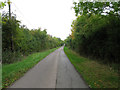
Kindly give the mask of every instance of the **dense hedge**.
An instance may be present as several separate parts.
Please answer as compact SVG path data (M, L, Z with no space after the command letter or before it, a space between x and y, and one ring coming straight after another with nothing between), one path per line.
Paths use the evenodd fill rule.
M41 30L40 28L38 29L30 30L25 26L24 25L22 26L20 25L20 21L16 20L16 16L14 15L13 14L11 19L10 20L8 14L4 13L2 16L2 49L3 63L11 63L18 60L17 59L16 57L18 57L29 54L29 53L41 51L48 49L54 48L59 46L63 45L63 41L59 38L53 37L49 35L48 35L46 30Z
M83 16L78 16L78 18L77 19L73 21L72 26L72 34L64 41L66 41L66 45L78 52L79 54L96 58L100 58L100 59L105 61L105 60L109 62L119 62L120 58L120 25L120 17L113 15L101 16L103 15L90 15L92 16L86 15L81 15Z

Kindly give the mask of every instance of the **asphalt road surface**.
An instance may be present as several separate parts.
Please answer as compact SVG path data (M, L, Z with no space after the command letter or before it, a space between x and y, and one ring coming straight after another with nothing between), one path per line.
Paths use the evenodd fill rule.
M31 69L22 77L10 86L10 88L88 88L88 86L81 77L75 69L65 54L63 50L63 47L62 47L58 49L49 55L41 61L35 66Z

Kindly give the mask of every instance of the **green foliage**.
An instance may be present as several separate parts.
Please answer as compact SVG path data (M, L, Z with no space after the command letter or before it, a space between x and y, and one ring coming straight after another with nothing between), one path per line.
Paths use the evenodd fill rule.
M119 13L120 9L120 1L118 2L78 2L80 3L74 2L73 5L74 3L74 7L73 7L75 11L76 15L76 16L80 14L81 15L83 15L90 14L88 15L93 14L99 14L100 15L104 13L111 14L117 14L118 15L119 14L120 16L120 11Z
M19 58L19 56L17 60L16 54L17 56L18 52L20 56L27 55L30 53L42 51L48 49L49 49L63 45L63 41L59 38L53 37L49 35L48 35L46 30L42 30L39 28L40 29L29 30L25 25L21 26L20 23L20 21L16 20L16 16L13 14L11 18L12 19L9 19L9 15L5 13L3 13L2 18L2 39L3 37L2 44L3 59L3 63L14 63L12 62L17 61ZM15 56L16 58L16 59L14 58Z
M72 46L72 39L69 35L66 40L65 38L65 45L69 47Z
M67 38L67 41L71 40L71 45L70 43L66 43L70 45L69 46L80 54L83 55L96 58L100 58L101 59L105 61L103 62L114 62L118 63L120 59L119 52L120 54L120 42L119 44L120 36L120 18L116 16L112 15L107 16L95 15L87 16L89 15L85 15L83 16L79 16L74 22L73 20L72 29L72 33L71 38L73 39Z
M0 0L0 9L3 9L6 4L4 3L6 2L1 2Z

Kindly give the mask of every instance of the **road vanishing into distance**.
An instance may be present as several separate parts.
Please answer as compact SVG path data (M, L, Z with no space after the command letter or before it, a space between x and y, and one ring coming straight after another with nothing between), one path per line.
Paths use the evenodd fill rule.
M31 69L22 77L14 83L8 88L88 88L88 86L84 81L77 71L75 69L65 54L63 50L64 47L62 47L58 49L49 55L41 61Z

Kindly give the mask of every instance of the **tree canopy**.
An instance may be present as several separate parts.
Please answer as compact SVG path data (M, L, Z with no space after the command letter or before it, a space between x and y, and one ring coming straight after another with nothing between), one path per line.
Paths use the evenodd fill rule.
M14 55L18 55L18 53L19 51L19 54L26 55L30 54L30 53L42 51L44 50L53 48L58 47L62 45L63 45L63 41L59 38L53 37L50 35L48 35L46 29L42 30L40 29L42 28L34 29L31 30L29 29L24 25L20 25L20 21L16 19L16 15L14 14L13 13L11 19L9 19L9 14L7 13L3 13L2 16L2 43L3 59L3 63L13 63L11 62L18 61L13 57L18 57Z
M74 7L75 13L77 17L75 21L74 19L71 26L72 27L71 32L72 32L70 36L65 40L66 45L70 48L77 52L81 55L94 58L96 59L96 58L101 60L104 62L113 62L118 63L120 59L119 52L120 54L120 42L119 44L120 38L120 2L77 2L79 3L74 2ZM109 11L106 15L104 14L102 14L106 11L108 7Z
M78 15L93 14L101 14L99 15L104 14L114 14L118 15L119 14L120 16L120 11L119 13L120 9L120 1L118 2L97 2L93 1L95 2L78 2L80 3L74 2L73 5L74 3L74 7L73 7L75 11L76 17Z

